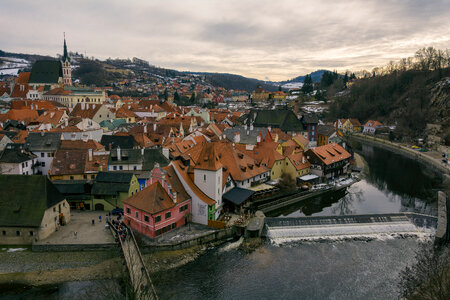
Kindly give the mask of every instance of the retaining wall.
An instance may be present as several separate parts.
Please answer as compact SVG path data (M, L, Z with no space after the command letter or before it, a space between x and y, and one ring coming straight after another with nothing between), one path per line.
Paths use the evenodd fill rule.
M216 232L207 233L201 236L188 240L180 242L169 244L146 245L141 248L142 253L148 253L156 251L163 251L178 250L188 248L194 246L209 244L209 243L228 240L234 237L236 232L234 228L230 227L225 229L214 231Z
M109 244L38 244L32 245L32 251L39 252L61 252L82 251L109 251L117 249L117 243L111 243Z

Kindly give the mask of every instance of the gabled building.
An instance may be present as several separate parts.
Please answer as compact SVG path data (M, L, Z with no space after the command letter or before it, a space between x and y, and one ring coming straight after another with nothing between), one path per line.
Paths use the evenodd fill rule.
M12 140L6 135L2 133L0 133L0 152L4 150L7 144L12 143Z
M70 208L68 203L53 185L45 176L21 175L0 175L0 189L2 192L0 199L0 244L21 245L31 244L35 241L39 241L48 237L62 225L70 221Z
M301 121L303 125L304 130L306 131L308 140L311 142L312 146L314 146L317 144L318 126L319 120L316 114L312 113L306 113L308 114L303 114Z
M124 200L139 192L139 183L135 175L131 173L115 172L99 172L93 184L91 192L92 196L92 203L89 205L91 209L98 210L103 210L110 211L117 207L123 208L123 200Z
M152 171L147 187L138 193L125 200L124 201L124 221L136 231L151 238L158 236L163 233L184 225L188 222L188 215L191 211L191 199L189 195L185 190L181 182L175 172L173 166L162 168L156 166Z
M71 112L71 116L78 117L85 119L90 119L97 123L101 123L101 122L106 120L115 119L115 113L109 110L105 105L92 103L86 103L82 102L84 103L79 103L75 105L75 106Z
M61 133L41 132L37 133L31 132L26 139L25 148L26 150L30 151L37 156L37 161L38 165L35 171L35 174L40 174L47 175L52 162L56 152L58 150L61 143Z
M365 123L363 131L364 134L375 134L376 130L377 129L382 127L383 126L381 122L376 121L372 120L370 120Z
M244 123L249 125L252 124L256 127L263 127L280 128L284 132L292 134L295 133L300 133L304 131L302 123L293 112L292 110L251 110L243 119Z
M37 166L37 160L35 155L23 149L23 147L12 147L12 144L9 144L0 154L0 174L32 175L35 174L35 170Z
M55 180L93 180L99 172L107 170L107 165L109 153L93 151L93 149L59 149L56 153L48 173L52 181Z
M347 173L351 156L343 147L337 144L333 143L311 149L305 152L306 158L311 164L311 173L320 176L324 180L338 177Z
M318 129L317 146L322 146L327 144L330 143L330 139L337 136L336 132L336 128L334 126L326 125L318 125Z
M146 170L151 171L154 167L155 163L157 163L161 166L166 166L169 162L167 158L163 155L161 149L122 149L119 147L114 150L110 151L108 163L108 171L139 171Z

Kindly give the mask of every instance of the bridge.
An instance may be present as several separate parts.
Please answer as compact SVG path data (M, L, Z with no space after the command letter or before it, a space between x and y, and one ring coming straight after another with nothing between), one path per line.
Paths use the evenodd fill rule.
M336 216L322 216L287 218L265 218L265 236L271 239L308 239L346 237L356 237L389 234L424 235L434 233L438 222L438 217L414 213L395 213L391 214L372 214L358 215Z
M141 254L132 230L127 227L127 237L122 240L115 226L109 223L115 236L119 241L126 264L131 284L131 291L126 291L131 294L133 299L148 300L157 300L158 298L156 291L154 287L149 273Z

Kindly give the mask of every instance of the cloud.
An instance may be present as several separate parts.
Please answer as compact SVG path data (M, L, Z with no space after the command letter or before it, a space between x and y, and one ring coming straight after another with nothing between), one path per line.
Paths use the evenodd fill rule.
M369 69L412 54L419 48L426 46L450 49L450 6L448 1L422 1L418 0L390 1L373 0L345 1L317 0L313 2L289 0L272 1L260 0L232 0L226 1L184 0L122 1L112 0L80 1L18 0L5 3L0 12L2 44L2 50L53 55L60 52L62 47L62 32L66 31L69 49L100 58L117 57L140 57L155 65L183 70L237 73L249 77L283 80L307 73L320 68L335 69L339 71Z

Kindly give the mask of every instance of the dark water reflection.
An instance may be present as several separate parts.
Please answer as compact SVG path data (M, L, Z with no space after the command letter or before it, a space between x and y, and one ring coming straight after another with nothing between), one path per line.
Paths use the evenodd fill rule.
M367 162L369 172L363 180L353 185L344 192L324 196L304 202L273 212L269 216L290 216L331 215L368 214L402 212L415 212L436 215L436 207L437 192L442 182L441 176L430 167L411 159L381 148L372 146L356 143L351 145L356 153L360 154Z

